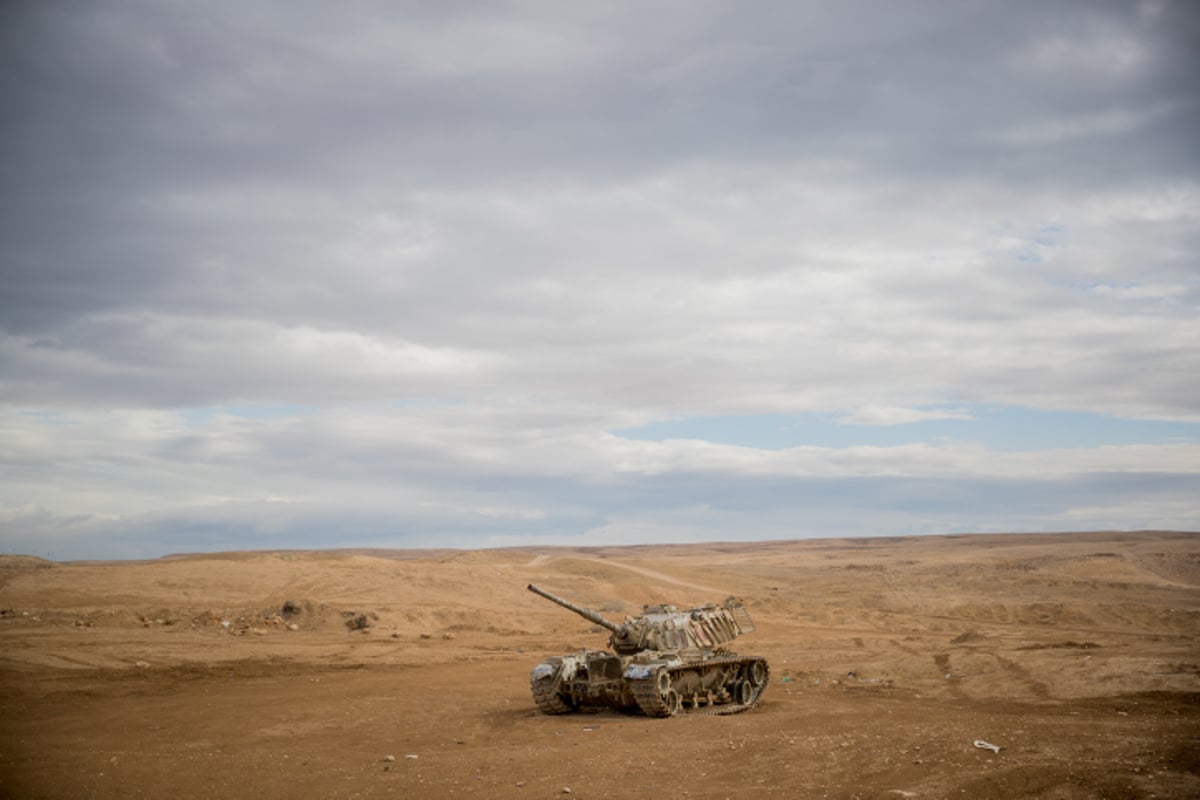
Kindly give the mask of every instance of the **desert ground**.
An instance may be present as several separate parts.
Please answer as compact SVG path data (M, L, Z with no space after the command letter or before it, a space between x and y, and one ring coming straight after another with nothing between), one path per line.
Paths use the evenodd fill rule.
M58 563L22 556L0 556L0 796L7 798L744 798L1200 798L1200 534L1165 532L972 535L602 548L523 548L477 551L325 551L187 555L140 562ZM731 648L769 658L772 679L757 708L741 714L653 719L611 710L549 717L538 712L529 693L529 670L546 656L604 646L607 632L525 590L530 581L619 621L649 603L697 604L742 598L758 627Z

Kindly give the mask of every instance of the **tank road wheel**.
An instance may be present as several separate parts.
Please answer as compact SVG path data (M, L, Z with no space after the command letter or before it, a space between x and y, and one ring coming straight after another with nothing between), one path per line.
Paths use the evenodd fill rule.
M676 690L672 689L672 678L668 669L657 670L654 675L633 681L631 685L633 697L643 714L653 717L670 717L680 712L682 705L682 699Z
M737 656L732 654L706 661L706 666L721 668L719 691L709 690L690 694L693 709L702 702L708 706L704 711L696 712L705 715L728 715L744 712L756 707L769 681L769 668L765 658L750 656ZM693 664L685 664L676 671L689 669Z
M756 688L762 687L767 682L767 667L765 662L761 660L755 660L749 666L748 673L749 683Z
M673 689L668 689L663 695L663 702L666 707L666 712L665 716L675 716L682 710L682 697Z

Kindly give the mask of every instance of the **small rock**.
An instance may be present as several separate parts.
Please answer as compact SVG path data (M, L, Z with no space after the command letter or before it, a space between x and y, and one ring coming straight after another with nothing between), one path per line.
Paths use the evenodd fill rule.
M566 786L564 786L561 790L562 795L563 794L571 794L572 792L571 788Z
M394 755L388 755L384 757L383 761L388 762L394 762L396 759Z
M420 757L416 754L406 754L405 757L406 759L415 760L419 758Z
M291 623L287 625L288 630L293 631L299 631L299 625L295 623Z
M151 667L151 663L141 660L139 660L134 663L136 668L145 670Z
M442 638L445 640L454 640L456 637L455 633L449 632L444 633Z

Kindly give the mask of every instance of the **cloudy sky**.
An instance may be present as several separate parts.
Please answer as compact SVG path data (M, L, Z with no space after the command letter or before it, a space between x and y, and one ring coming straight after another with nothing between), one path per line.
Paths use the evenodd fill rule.
M1200 9L1193 2L887 2L212 2L16 0L0 7L0 550L63 558L119 558L238 548L622 543L1023 530L1200 528Z

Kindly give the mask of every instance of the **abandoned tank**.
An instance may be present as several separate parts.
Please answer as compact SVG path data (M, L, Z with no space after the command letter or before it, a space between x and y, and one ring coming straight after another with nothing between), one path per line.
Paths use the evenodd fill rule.
M617 625L596 612L576 605L530 583L527 589L610 631L609 651L584 649L576 653L548 658L531 670L531 692L539 709L546 714L563 714L586 708L608 708L637 711L653 717L667 717L703 708L705 714L732 714L755 707L769 680L769 671L766 659L727 652L725 645L740 635L756 630L744 605L731 597L721 605L711 604L682 611L671 605L644 606L643 613Z

